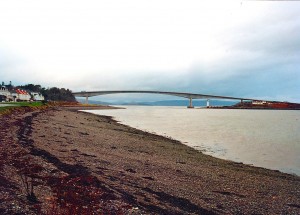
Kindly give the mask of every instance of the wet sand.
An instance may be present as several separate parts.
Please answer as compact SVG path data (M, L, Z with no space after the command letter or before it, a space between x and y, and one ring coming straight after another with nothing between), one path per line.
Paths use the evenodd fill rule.
M148 133L117 123L109 117L93 115L88 113L78 112L78 107L68 108L54 108L42 111L36 110L23 113L17 113L9 117L1 117L1 144L0 148L1 158L0 169L2 173L0 179L0 214L14 214L23 212L29 214L47 213L52 206L61 202L58 188L63 189L76 179L82 183L72 187L81 198L93 192L102 194L92 198L87 202L81 203L83 209L87 207L96 214L101 214L108 210L121 214L300 214L300 177L211 157L171 139ZM36 182L34 190L36 200L26 198L20 174L18 162L27 166L33 163L43 168L32 177ZM103 204L102 208L93 209L94 204ZM54 209L62 211L61 204ZM64 186L58 187L59 182L64 182ZM84 195L85 190L91 191Z

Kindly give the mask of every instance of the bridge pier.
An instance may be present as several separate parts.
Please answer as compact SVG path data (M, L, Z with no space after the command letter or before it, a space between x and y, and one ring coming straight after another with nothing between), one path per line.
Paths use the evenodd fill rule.
M88 96L86 96L85 100L85 104L88 104Z
M194 108L193 104L192 103L192 98L189 98L189 106L186 108Z
M207 99L207 103L206 107L209 108L210 106L210 101L211 100Z

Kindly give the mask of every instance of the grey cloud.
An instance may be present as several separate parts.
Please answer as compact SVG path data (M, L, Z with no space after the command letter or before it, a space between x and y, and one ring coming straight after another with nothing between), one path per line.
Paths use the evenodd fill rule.
M120 90L118 89L131 90L137 89L146 90L155 90L178 91L211 94L244 97L280 100L288 100L300 102L300 17L299 12L300 6L300 2L280 3L272 3L265 15L259 17L255 17L250 21L239 26L225 30L215 39L215 44L224 48L224 56L210 63L200 60L193 65L186 71L167 71L148 71L134 72L124 71L120 73L107 72L106 74L102 71L92 73L88 73L83 77L76 77L76 75L68 80L59 80L54 77L48 80L44 80L42 76L38 80L33 78L35 73L20 60L21 59L11 61L17 57L13 56L8 57L6 51L1 53L0 48L0 79L9 79L28 82L33 81L50 86L66 87L75 91L82 90ZM21 71L27 71L27 78L20 77ZM124 95L132 99L143 99L138 96L132 96ZM125 98L121 96L112 98L116 98Z
M264 98L275 97L278 95L289 97L294 97L299 99L300 85L300 76L299 69L300 67L298 62L280 62L278 58L269 61L264 58L253 60L249 59L245 60L242 55L239 59L233 59L225 65L219 62L219 67L213 68L209 68L208 71L203 72L201 68L193 68L190 73L189 77L193 77L190 81L193 91L201 91L207 93L219 94L243 97L260 97ZM224 73L229 70L231 71L230 75L222 75ZM217 77L222 76L222 78Z
M222 33L219 38L223 44L227 45L228 49L232 49L237 50L237 49L267 53L269 54L276 53L276 55L283 54L289 54L295 52L299 53L300 49L300 15L299 17L300 2L294 3L287 3L271 4L265 15L256 19L249 23L230 29L227 31Z
M289 5L282 8L276 7L266 16L264 20L258 19L246 25L235 28L222 33L215 43L225 46L226 50L224 56L211 64L200 62L192 67L189 72L189 80L192 90L201 92L245 97L269 98L280 99L291 98L293 101L300 102L300 21L299 8Z

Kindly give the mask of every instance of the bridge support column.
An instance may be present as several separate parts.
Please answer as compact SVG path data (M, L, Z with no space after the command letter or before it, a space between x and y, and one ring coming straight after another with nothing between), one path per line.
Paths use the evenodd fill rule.
M86 96L85 100L85 104L88 104L88 96Z
M210 101L211 100L207 99L207 103L206 107L209 108L210 106Z
M188 108L194 108L193 104L192 103L192 98L189 98L189 104Z

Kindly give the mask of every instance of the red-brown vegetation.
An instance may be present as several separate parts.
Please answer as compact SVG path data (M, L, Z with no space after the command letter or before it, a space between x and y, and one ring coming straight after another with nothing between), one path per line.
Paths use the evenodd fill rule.
M31 127L32 117L38 114L34 112L32 115L21 117L27 113L39 109L39 113L43 112L47 108L59 106L74 106L74 103L59 103L53 102L44 107L34 108L28 107L14 108L0 116L1 123L0 126L0 169L1 173L0 180L0 203L0 214L17 214L21 213L54 215L63 214L69 215L78 214L88 215L93 214L123 214L132 207L123 201L119 200L94 177L87 171L81 171L78 165L73 166L65 164L61 164L61 170L54 170L62 173L54 174L45 167L45 163L41 162L38 157L48 156L40 150L35 148L31 137ZM48 189L47 195L41 195L41 189ZM12 124L16 130L14 134L17 136L11 136L12 132ZM15 120L11 120L12 116L18 116Z

